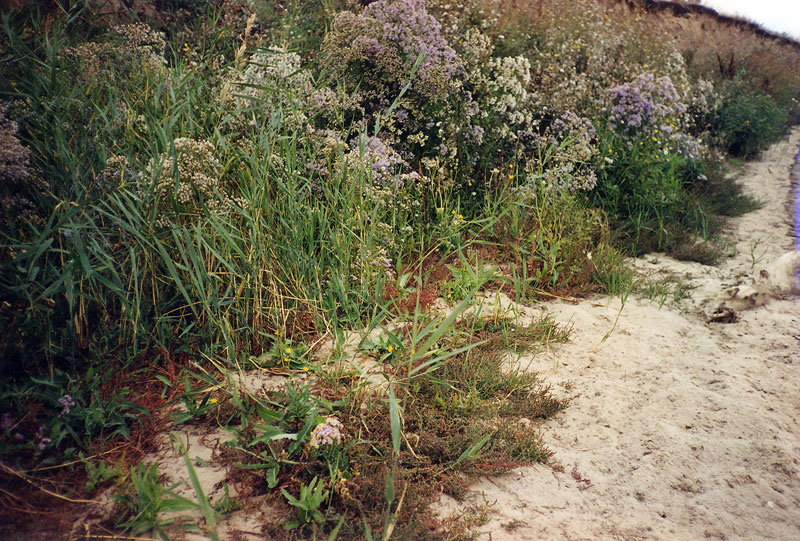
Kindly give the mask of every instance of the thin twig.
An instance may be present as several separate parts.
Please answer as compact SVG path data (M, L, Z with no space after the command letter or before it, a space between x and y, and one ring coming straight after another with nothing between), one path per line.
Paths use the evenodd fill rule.
M23 480L34 487L51 496L73 503L89 503L100 504L100 502L94 500L72 499L49 490L36 484L23 474L9 467L4 464L0 464L0 467L6 472L16 476Z
M134 441L130 441L103 452L80 459L60 464L27 470L20 470L20 473L24 474L29 473L44 471L61 468L82 462L90 459L99 457L116 451L126 446L132 445Z
M535 294L557 299L563 300L568 302L577 304L581 302L581 299L574 297L568 297L556 295L539 289L535 289L534 292Z

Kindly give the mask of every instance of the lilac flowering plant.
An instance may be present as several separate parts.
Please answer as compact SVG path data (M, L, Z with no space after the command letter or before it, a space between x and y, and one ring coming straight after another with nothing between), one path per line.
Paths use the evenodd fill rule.
M693 223L694 217L687 216L686 209L695 204L689 196L688 187L702 181L704 148L699 140L688 133L692 126L685 97L680 94L668 76L657 77L651 73L645 73L635 78L632 82L613 87L606 92L604 105L606 117L600 116L597 123L603 167L598 173L597 187L592 193L593 200L630 231L630 247L634 253L652 250L673 250L684 239L687 226L702 231L702 223Z
M16 423L16 418L9 412L5 412L0 419L0 429L4 430L8 430L12 428Z
M671 80L668 76L656 78L651 72L637 76L632 82L610 88L606 94L610 129L622 137L631 148L634 144L651 146L654 142L662 154L674 152L687 159L695 161L700 160L704 150L699 140L686 133L685 127L688 123L687 108Z
M378 47L391 44L399 51L406 63L420 56L424 57L419 69L420 80L424 83L437 76L451 77L456 68L456 54L441 35L441 26L435 18L426 12L424 0L379 0L370 4L364 12L364 16L373 20L378 25L381 35Z
M355 75L350 82L354 85L359 77L363 77L369 102L379 102L396 94L407 81L411 65L422 57L412 83L412 91L431 99L442 98L441 92L446 89L458 66L456 54L441 34L441 25L426 11L424 0L377 0L368 6L358 15L348 11L337 14L323 45L323 53L341 73Z
M398 173L408 165L402 158L399 153L379 137L363 135L352 140L350 144L351 151L345 158L351 164L358 164L371 171L373 183L382 186L391 186L395 188L401 188L402 179L398 178Z
M19 141L18 124L8 114L6 107L0 103L0 176L3 180L0 190L0 225L5 231L19 228L23 220L33 220L41 222L37 215L37 210L34 201L37 196L42 197L49 187L46 182L41 179L41 175L30 163L31 151Z
M76 404L71 395L67 394L58 399L58 401L62 406L61 415L65 415L69 413Z
M646 73L639 76L631 82L609 89L607 93L610 106L610 125L617 131L624 134L637 135L643 131L651 131L659 127L666 121L677 119L686 112L686 108L681 102L678 94L671 80L667 77L656 78L652 73Z
M462 84L464 76L462 64L455 51L444 38L440 23L428 13L423 0L379 0L370 4L359 14L347 11L337 14L323 44L323 57L332 68L333 74L350 92L358 93L360 109L351 108L356 123L365 131L380 123L384 138L407 162L429 158L451 163L456 157L464 116L471 117L476 111L460 105L469 97ZM474 142L483 138L480 130L471 129L465 136ZM397 98L392 115L385 115Z
M344 427L340 420L335 417L327 417L323 422L315 426L311 433L308 445L309 449L313 451L319 450L324 447L341 444L343 440L345 432Z

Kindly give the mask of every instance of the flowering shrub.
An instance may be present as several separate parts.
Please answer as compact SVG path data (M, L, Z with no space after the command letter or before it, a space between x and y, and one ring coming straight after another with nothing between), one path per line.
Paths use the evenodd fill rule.
M34 194L38 194L47 189L47 183L42 180L40 175L30 164L30 150L21 144L18 138L18 126L16 122L7 116L5 107L0 104L0 176L3 180L0 190L0 225L7 231L20 226L22 220L36 219L36 207L33 200Z
M559 191L589 191L595 187L597 180L595 169L601 165L598 159L597 134L590 120L586 118L578 117L574 112L568 111L554 121L545 131L545 137L539 141L540 146L537 159L528 161L527 168L529 173L535 171L537 164L544 182Z
M457 55L441 35L441 26L426 10L423 0L379 0L370 4L358 15L348 11L337 14L323 44L323 61L332 66L333 75L359 97L361 114L351 107L355 114L351 118L363 129L374 126L378 115L383 115L408 83L408 88L391 118L380 118L388 141L406 161L435 156L449 162L457 157L459 129L453 121L457 112L466 111L460 104L468 97L461 89L460 79L463 75ZM412 66L418 62L417 66L412 77Z
M143 70L165 75L166 71L164 56L166 43L163 35L144 23L121 24L113 27L107 41L99 41L89 42L59 51L59 55L62 60L75 63L81 68L72 73L90 85L99 81L126 85L134 82Z
M348 80L354 85L362 76L367 100L377 106L397 93L407 81L412 64L421 56L422 60L412 81L413 92L430 99L441 99L449 88L449 83L457 68L456 54L441 35L441 25L426 11L424 0L378 0L368 5L360 15L347 11L336 14L331 31L326 35L323 47L323 54L340 73L349 75Z
M630 135L636 135L642 130L651 132L665 121L678 117L686 112L686 108L679 101L678 95L670 79L666 77L656 79L652 73L646 73L638 77L631 83L618 86L608 91L608 97L611 104L611 112L610 123L617 132Z
M271 111L281 108L292 115L291 121L299 126L308 121L303 112L302 100L313 93L314 87L309 71L301 69L301 56L279 47L272 47L252 53L244 71L238 75L234 69L232 74L235 88L231 90L229 80L222 97L223 102L231 98L238 109L259 108L267 112L267 117Z
M687 107L682 102L670 78L666 76L657 78L651 73L646 73L639 76L631 82L610 89L607 93L608 106L610 111L609 127L624 138L631 147L635 143L643 143L642 138L649 139L654 143L663 144L663 153L667 153L669 148L690 160L700 160L702 149L700 142L687 134L681 132L681 127L687 123Z
M351 151L345 156L345 160L351 165L360 166L371 171L373 182L379 186L392 186L400 189L402 181L397 175L406 163L397 152L378 137L362 135L361 137L355 138L351 141Z
M699 79L692 84L687 84L687 89L683 98L687 108L687 119L688 123L687 128L689 132L698 137L710 137L709 130L712 129L713 118L715 113L722 103L721 97L714 86L713 82L703 79Z

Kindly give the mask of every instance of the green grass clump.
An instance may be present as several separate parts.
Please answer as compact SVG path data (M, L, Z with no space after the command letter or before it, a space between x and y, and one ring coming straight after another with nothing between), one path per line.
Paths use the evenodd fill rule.
M737 85L719 108L714 119L714 130L718 137L723 148L732 155L745 158L756 158L766 147L784 135L788 123L787 112L771 96L756 92L751 92Z

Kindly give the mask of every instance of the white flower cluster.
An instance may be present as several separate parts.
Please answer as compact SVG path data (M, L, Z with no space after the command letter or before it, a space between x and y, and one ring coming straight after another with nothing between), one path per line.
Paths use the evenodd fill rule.
M179 138L174 141L175 155L169 152L161 154L147 170L147 178L156 177L154 194L162 208L171 208L174 212L183 217L202 214L203 206L211 213L229 213L235 203L244 204L241 197L231 197L226 194L220 178L221 166L214 155L215 149L209 141L186 138ZM157 222L162 226L167 223L163 217Z
M462 37L463 27L471 25L478 21L481 28L485 30L498 27L500 20L500 5L503 0L427 0L428 11L436 17L442 25L442 33L453 45Z
M113 31L122 35L125 39L126 48L131 54L135 60L153 67L167 65L164 56L166 48L166 42L163 35L144 23L138 22L137 23L118 25L113 28Z
M531 90L532 77L530 60L523 56L492 58L493 46L490 38L479 30L473 28L468 30L461 42L462 51L461 56L465 68L468 85L475 90L475 114L480 118L491 116L499 120L499 127L493 135L514 142L518 131L530 129L534 122L534 110L531 106Z
M309 71L303 67L301 57L296 53L290 52L279 46L271 46L252 53L243 72L232 67L224 80L220 94L220 101L226 102L232 99L236 107L241 110L256 109L266 112L282 110L284 114L284 121L289 123L292 127L306 131L313 127L311 120L315 117L320 117L335 125L341 123L343 112L361 111L360 106L361 97L359 93L344 94L323 85L316 85Z
M538 152L527 160L526 170L530 179L541 178L544 183L558 191L588 191L596 187L599 152L596 143L596 133L590 119L580 117L568 110L552 123L545 131L545 136L537 139Z
M490 77L488 84L490 95L487 106L492 111L505 120L500 129L501 136L505 136L521 128L526 127L533 121L532 112L527 103L529 96L528 89L531 82L531 66L529 60L523 56L497 58L490 61Z

